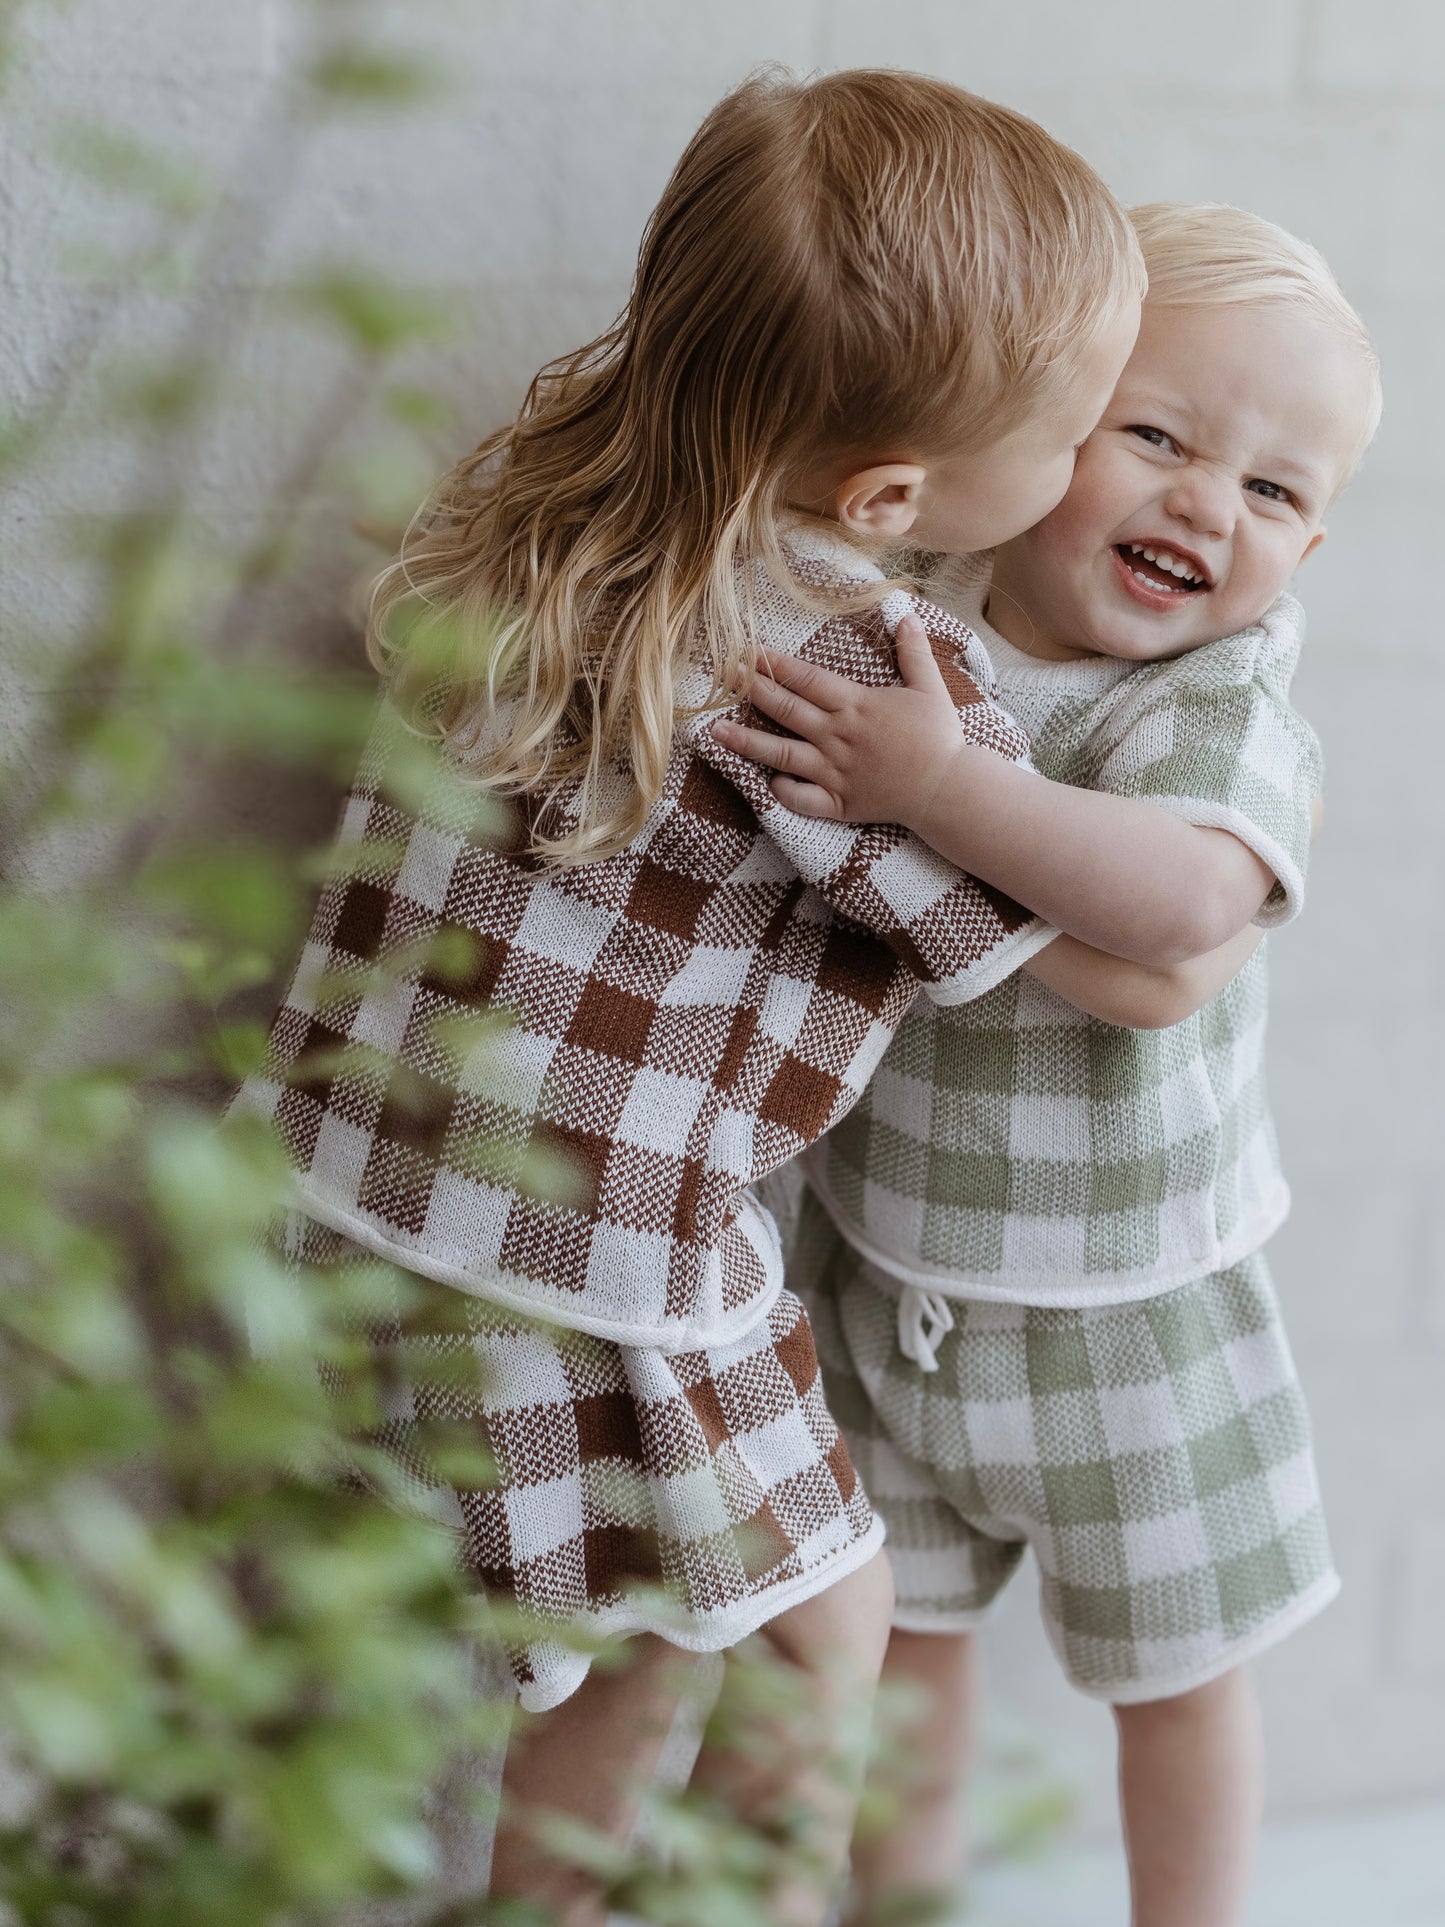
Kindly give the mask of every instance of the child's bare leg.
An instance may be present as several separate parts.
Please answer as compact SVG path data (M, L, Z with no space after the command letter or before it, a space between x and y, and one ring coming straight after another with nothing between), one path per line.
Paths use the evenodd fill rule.
M913 1707L887 1735L885 1757L877 1770L880 1789L897 1801L897 1815L873 1836L854 1839L853 1868L856 1896L853 1920L861 1926L903 1895L944 1895L954 1893L963 1877L968 1835L962 1809L963 1789L973 1760L977 1727L976 1641L969 1633L933 1634L893 1631L882 1673L883 1686L902 1690Z
M1262 1732L1252 1681L1244 1668L1238 1668L1204 1686L1173 1698L1115 1707L1120 1737L1120 1789L1133 1899L1133 1927L1234 1927L1242 1915L1251 1873L1262 1804L1263 1762Z
M505 1761L501 1807L493 1853L490 1892L494 1899L528 1900L546 1908L558 1927L602 1927L608 1914L592 1879L549 1850L544 1835L548 1815L577 1820L621 1842L627 1839L671 1725L690 1664L688 1656L654 1635L641 1635L628 1641L626 1661L615 1667L593 1668L577 1691L562 1704L515 1726Z
M800 1822L789 1873L773 1892L767 1920L778 1927L812 1927L823 1920L844 1867L861 1783L871 1709L887 1643L893 1600L892 1576L881 1551L867 1565L769 1623L761 1633L786 1670L790 1691L780 1695L777 1709L759 1708L732 1665L711 1728L714 1737L703 1747L691 1782L694 1788L714 1794L744 1821L774 1830L781 1815L794 1814Z

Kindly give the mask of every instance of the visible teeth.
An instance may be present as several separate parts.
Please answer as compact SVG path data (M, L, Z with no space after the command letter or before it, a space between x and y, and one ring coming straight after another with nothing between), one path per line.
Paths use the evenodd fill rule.
M1191 565L1167 550L1148 547L1135 543L1129 543L1130 551L1165 572L1192 583L1202 582L1204 578L1194 570Z

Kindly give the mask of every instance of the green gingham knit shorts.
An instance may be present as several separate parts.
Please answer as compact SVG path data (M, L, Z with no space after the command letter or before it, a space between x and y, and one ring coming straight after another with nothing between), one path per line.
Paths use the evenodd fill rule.
M1039 1565L1045 1627L1068 1675L1083 1692L1117 1703L1168 1697L1202 1684L1276 1641L1323 1607L1337 1591L1315 1471L1309 1421L1266 1267L1261 1255L1150 1300L1073 1310L949 1299L952 1330L930 1332L938 1369L922 1369L899 1346L917 1312L900 1284L851 1250L810 1192L802 1202L787 1278L813 1322L827 1400L887 1533L898 1598L895 1625L912 1631L959 1632L976 1626L1032 1545Z

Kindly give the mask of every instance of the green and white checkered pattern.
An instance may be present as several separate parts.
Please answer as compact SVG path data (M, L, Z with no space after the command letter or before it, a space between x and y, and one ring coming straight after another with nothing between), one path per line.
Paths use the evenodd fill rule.
M1195 1016L1165 1031L1131 1031L1092 1020L1022 972L970 1003L946 1010L915 1003L856 1108L807 1156L808 1175L842 1229L863 1254L901 1278L945 1292L1031 1304L1082 1306L1149 1296L1230 1266L1264 1244L1289 1209L1265 1092L1266 964L1261 948L1233 984ZM1280 879L1258 921L1279 923L1299 910L1309 841L1309 807L1322 779L1318 741L1287 701L1303 623L1298 604L1284 596L1258 627L1173 660L1134 668L1110 660L1050 665L1021 655L980 625L998 675L998 698L1030 731L1041 772L1059 781L1149 800L1196 823L1229 830L1255 851Z
M1206 1682L1284 1635L1327 1603L1337 1589L1321 1508L1306 1410L1262 1257L1144 1302L1066 1310L952 1300L954 1327L938 1343L936 1372L919 1370L897 1343L901 1285L851 1251L812 1197L804 1199L788 1278L812 1319L828 1404L886 1531L898 1596L895 1624L918 1631L962 1631L975 1625L1032 1545L1041 1571L1044 1622L1067 1673L1080 1690L1116 1702L1166 1697Z

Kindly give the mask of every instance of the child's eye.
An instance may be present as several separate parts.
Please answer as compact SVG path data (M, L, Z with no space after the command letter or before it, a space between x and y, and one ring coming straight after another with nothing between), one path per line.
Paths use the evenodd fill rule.
M1246 485L1247 489L1260 493L1263 499L1289 504L1294 499L1288 490L1280 485L1262 478L1252 478Z
M1163 430L1147 424L1130 424L1127 432L1158 448L1172 450L1177 446L1171 437Z

